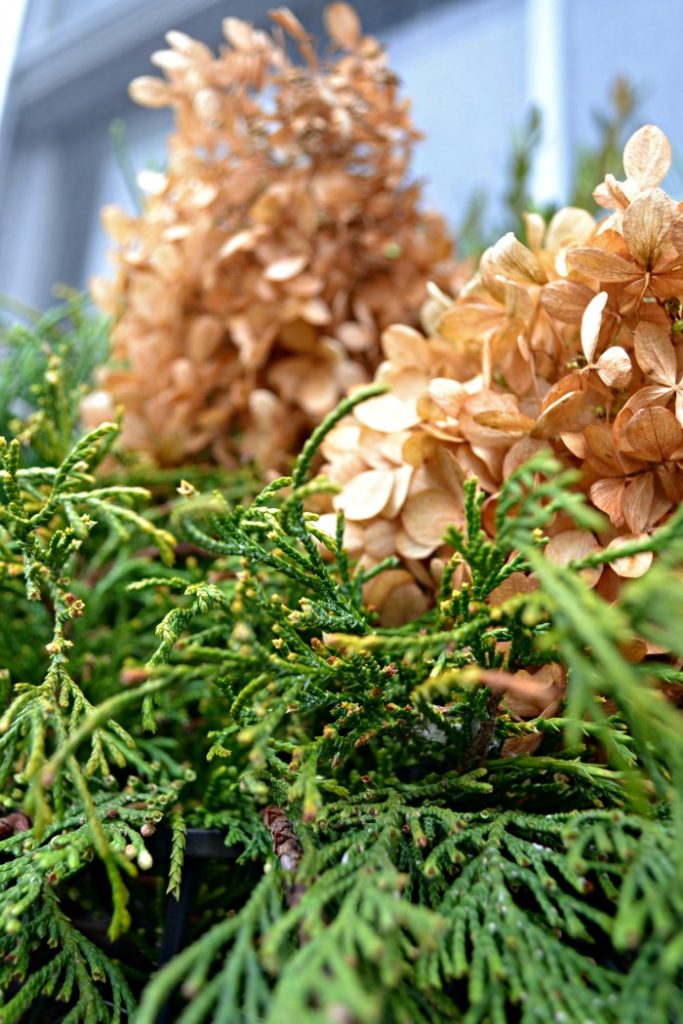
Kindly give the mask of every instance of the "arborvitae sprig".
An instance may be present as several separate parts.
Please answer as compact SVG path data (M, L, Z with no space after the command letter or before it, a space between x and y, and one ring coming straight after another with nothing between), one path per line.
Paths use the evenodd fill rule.
M140 489L97 482L90 472L111 433L89 435L57 468L21 469L16 446L6 448L0 527L1 583L21 645L8 649L10 723L0 743L6 809L23 804L39 814L38 828L2 842L0 875L0 971L8 1021L18 1021L26 1007L63 989L69 1020L98 1024L118 1001L134 1012L121 970L69 915L68 904L91 907L87 864L101 862L113 889L113 933L126 929L143 966L154 963L154 929L132 875L150 864L147 834L164 814L172 826L170 877L155 882L156 902L183 885L180 864L187 825L217 826L244 850L229 887L244 892L248 858L266 861L262 878L236 906L221 880L218 890L236 913L217 919L201 910L198 939L153 978L136 1013L136 1024L152 1024L164 999L179 990L178 1024L258 1018L268 1022L386 1024L563 1020L570 1024L631 1022L647 988L654 1024L671 1024L683 958L680 872L682 730L680 713L663 696L682 684L675 656L628 662L623 653L637 634L661 644L675 621L683 517L675 516L646 542L660 563L613 607L588 588L580 574L596 556L566 569L544 559L545 528L558 510L587 526L586 509L545 454L520 469L501 493L498 535L485 533L477 488L468 484L465 530L450 535L455 557L468 562L471 584L457 589L447 569L438 608L396 630L376 628L362 600L364 579L341 548L341 521L334 537L324 535L304 499L330 484L307 479L314 451L333 419L320 428L291 477L271 483L251 504L234 505L224 496L191 496L171 514L191 553L183 566L165 568L158 556L180 552L156 513L145 519L135 508ZM493 680L551 662L568 669L567 701L556 717L520 722ZM534 570L540 587L495 605L490 594L513 572ZM285 865L262 813L298 837L296 871ZM534 752L508 758L505 741L530 736L541 743ZM111 532L121 530L119 559L111 561ZM128 958L124 974L141 989L135 966ZM56 942L53 959L43 960L46 938ZM36 635L53 649L26 650ZM134 533L153 544L137 549Z
M368 616L349 619L349 572L333 538L321 538L311 517L275 482L252 507L207 511L199 499L184 517L193 540L241 562L237 577L217 584L224 597L212 601L217 642L208 643L229 722L214 739L213 755L230 781L221 791L225 801L287 804L305 850L296 882L297 902L284 910L290 884L275 865L244 910L191 947L150 984L137 1020L151 1024L156 1006L180 984L191 999L178 1024L236 1019L247 1011L266 1020L334 1021L506 1021L514 1011L525 1024L560 1014L565 1021L618 1021L641 948L670 994L681 959L676 933L683 920L683 904L677 895L676 828L643 812L672 807L671 779L683 750L680 714L663 699L651 681L677 673L665 660L631 665L620 650L645 617L655 631L663 598L649 602L650 586L634 584L623 607L611 607L588 588L577 570L554 567L543 558L544 528L559 510L595 529L596 518L544 454L514 473L499 498L499 533L492 539L482 529L480 500L473 485L467 486L466 529L449 540L470 569L472 584L453 593L444 582L439 609L411 628L375 630ZM555 660L569 668L569 701L561 719L517 724L479 679L481 670L511 671ZM486 598L512 572L533 569L542 581L540 589L492 608ZM503 739L536 729L546 738L538 755L500 758ZM185 646L172 657L199 664L209 652L175 631ZM644 913L642 893L656 888L651 915ZM668 542L680 543L681 527L666 525ZM658 1021L666 1022L672 999L662 999ZM655 932L660 946L656 963L648 943ZM663 549L657 532L648 542L653 551ZM191 630L189 615L176 621ZM608 696L618 711L603 708ZM601 837L608 821L612 839Z
M25 460L30 465L59 465L76 440L79 415L79 400L95 367L101 364L108 347L108 323L105 317L91 314L86 296L67 292L64 302L43 314L0 297L0 305L6 305L26 322L0 330L0 344L3 349L3 371L0 377L0 435L18 437L26 447Z
M175 750L137 737L140 704L145 694L172 685L174 677L142 678L139 690L121 689L127 654L145 657L145 640L134 634L144 619L135 617L137 599L126 597L125 586L132 574L154 567L150 558L129 557L149 541L166 563L174 558L175 538L135 509L150 494L142 487L100 484L93 474L119 428L107 423L72 445L58 466L22 466L20 442L0 439L0 589L4 606L0 648L5 700L0 726L0 807L12 811L23 804L31 830L0 842L0 1019L5 1024L25 1019L26 1010L45 999L46 1012L63 1000L66 1020L88 1024L122 1019L132 1011L134 1000L121 968L70 918L61 901L101 906L100 914L108 915L111 940L131 927L129 885L139 868L149 868L152 861L142 834L176 801L187 775ZM88 895L87 864L95 858L101 861L111 892ZM115 567L97 564L91 553L115 534L121 558ZM148 654L152 649L156 610L149 617ZM117 578L121 594L113 600ZM122 644L111 643L119 631Z
M199 1020L236 1020L249 1011L267 1021L294 1018L308 1024L337 1019L343 1010L349 1019L367 1022L451 1021L508 1021L512 1011L527 1023L564 1014L566 1022L617 1021L628 1009L629 967L649 925L641 894L656 885L658 901L651 910L659 928L659 958L647 951L654 978L664 991L655 1020L667 1021L674 1008L675 975L661 967L662 939L671 935L672 918L681 922L681 907L667 894L674 877L667 865L671 836L664 824L616 814L531 815L516 811L462 812L434 805L415 810L394 797L350 814L346 800L329 806L317 847L310 848L298 877L302 895L288 911L274 870L267 874L244 910L217 927L180 956L151 982L135 1021L152 1024L156 1006L181 982L189 1004L177 1017L178 1024ZM613 926L615 918L630 921L628 940ZM222 967L212 977L211 964L221 952ZM605 897L592 896L601 885Z
M0 952L5 966L0 977L0 1018L4 1024L19 1022L38 996L50 996L71 1006L68 1019L74 1022L107 1022L121 1019L121 1010L132 1011L134 1000L120 968L73 925L60 907L57 894L69 879L80 871L100 841L94 829L102 830L110 850L125 860L124 849L143 863L149 855L140 836L140 828L152 817L162 817L158 811L137 809L131 805L137 802L140 794L132 790L123 797L111 786L92 800L97 820L83 822L80 809L48 828L39 841L29 832L2 843L3 863L0 867ZM41 967L35 958L46 952L50 954ZM109 990L105 997L98 986L105 981Z
M139 515L130 505L147 494L142 488L116 487L98 488L89 474L117 426L105 423L77 443L55 472L19 468L19 442L0 439L4 501L0 508L0 530L5 558L3 569L10 579L16 569L23 569L28 601L42 601L52 621L52 636L47 644L43 681L16 681L16 695L0 719L0 747L8 770L14 758L26 757L20 775L29 788L28 809L35 816L38 830L51 816L53 806L61 814L74 791L82 791L87 776L108 777L112 765L124 766L132 739L116 720L104 721L90 734L91 753L84 766L71 759L64 764L65 775L44 772L51 748L62 747L93 707L69 669L72 623L83 614L84 604L68 587L68 565L97 521L90 514L103 519L127 539L132 527L154 538L165 560L173 559L174 538Z

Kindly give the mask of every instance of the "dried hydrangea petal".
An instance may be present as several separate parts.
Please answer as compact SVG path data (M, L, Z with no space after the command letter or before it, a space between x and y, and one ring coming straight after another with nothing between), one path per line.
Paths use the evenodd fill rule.
M370 519L381 514L390 498L394 482L392 471L379 469L362 472L347 484L342 493L335 498L335 507L344 511L346 518L350 521L360 521Z
M653 563L653 552L647 551L621 557L610 563L612 570L619 576L627 578L638 578L644 575ZM617 550L632 543L644 539L644 535L624 534L613 539L607 546L607 550Z
M634 452L640 457L653 462L662 462L667 460L683 442L683 428L673 414L660 406L653 406L636 412L625 427L625 434Z
M559 533L551 537L544 550L545 555L548 560L555 564L563 566L575 561L579 561L593 552L601 550L597 540L591 532L585 530L571 529ZM602 572L602 565L581 570L581 575L588 586L593 587L598 583Z
M432 550L442 543L444 535L449 526L461 527L464 522L463 505L456 501L450 493L433 489L428 489L408 497L402 512L401 521L406 532L419 543L425 546L431 545Z
M336 2L326 6L323 17L326 30L334 43L341 48L351 49L357 45L361 38L362 32L360 20L356 12L348 3Z
M99 382L136 422L122 434L163 463L210 456L234 463L258 451L268 469L285 470L298 440L354 385L367 379L380 361L379 335L390 323L415 322L430 279L449 291L454 272L444 221L419 209L420 187L408 180L412 144L418 137L380 45L363 37L357 14L338 2L325 15L335 44L349 51L325 63L318 58L306 29L291 11L282 7L271 13L278 31L270 35L232 16L222 22L227 45L216 55L202 43L178 31L167 36L169 48L153 56L165 78L145 76L133 82L130 93L144 105L173 107L175 120L166 172L143 171L143 211L139 218L108 210L105 221L116 245L114 282L94 281L92 293L113 318L112 361L129 367L125 380L111 366ZM168 382L167 367L177 358L191 360L193 389ZM270 392L287 426L275 431L263 401L251 402L252 392ZM294 40L302 59L292 60L284 33ZM387 248L387 239L402 257L394 260ZM283 349L299 360L283 358Z
M652 270L672 244L672 227L678 212L676 204L660 189L649 189L643 192L630 203L623 216L623 234L632 255L645 270Z
M673 386L676 382L677 370L676 355L669 334L655 324L643 322L636 327L634 338L634 347L636 359L642 371L655 383L669 386Z
M624 168L628 177L636 181L641 188L645 188L658 185L668 172L672 161L672 152L670 143L665 134L656 125L645 125L636 131L627 141L624 151Z

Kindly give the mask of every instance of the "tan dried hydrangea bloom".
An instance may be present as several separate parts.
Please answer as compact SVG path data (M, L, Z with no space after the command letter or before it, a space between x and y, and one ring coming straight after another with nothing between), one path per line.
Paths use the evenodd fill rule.
M566 466L580 469L580 486L610 522L599 537L556 519L545 554L556 562L567 563L595 549L620 545L659 524L683 498L683 343L678 332L683 312L683 208L658 187L672 162L668 139L655 126L644 126L629 141L624 152L625 182L609 177L596 191L596 199L615 213L599 224L583 209L562 209L547 226L536 214L527 218L528 247L509 234L483 254L478 271L453 302L434 292L426 317L427 338L411 328L392 326L382 336L385 359L376 376L390 386L390 392L359 406L326 440L327 473L342 486L334 503L347 515L347 546L367 566L396 554L404 564L397 582L406 596L409 576L414 590L399 612L390 587L382 589L379 574L371 598L384 616L385 601L390 603L389 621L406 620L431 599L448 551L441 540L448 524L463 525L463 480L473 473L488 496L483 513L491 513L504 478L537 450L550 446ZM608 598L617 594L622 578L643 575L653 557L643 553L587 572L588 581ZM534 583L520 574L503 585L511 592Z
M205 45L175 31L167 35L170 48L152 55L166 78L136 78L129 91L144 106L173 108L176 127L168 142L168 167L164 173L143 172L139 179L145 193L143 214L137 218L111 206L103 211L104 224L115 243L116 277L91 283L96 302L114 318L111 364L100 373L99 388L84 404L84 419L91 425L110 415L117 404L125 406L124 445L148 451L161 463L174 464L207 452L230 465L238 455L257 458L266 467L278 466L310 427L331 409L350 386L370 378L379 360L378 333L392 321L409 321L423 300L428 279L451 281L450 245L442 219L419 210L420 186L405 180L417 134L381 46L363 33L354 10L342 2L326 9L326 23L336 57L321 63L303 27L285 7L272 12L275 27L272 36L232 17L222 22L227 44L216 57ZM287 36L296 44L304 62L294 63L287 55Z

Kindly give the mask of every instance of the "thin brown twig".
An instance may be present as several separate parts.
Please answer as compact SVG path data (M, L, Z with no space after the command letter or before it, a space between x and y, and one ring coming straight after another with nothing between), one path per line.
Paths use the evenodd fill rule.
M278 858L281 866L285 872L295 875L298 869L303 853L303 849L297 835L293 824L282 809L273 805L269 805L261 813L265 824L271 834L273 842L273 851ZM303 892L303 887L297 884L287 886L287 902L290 907L297 906Z

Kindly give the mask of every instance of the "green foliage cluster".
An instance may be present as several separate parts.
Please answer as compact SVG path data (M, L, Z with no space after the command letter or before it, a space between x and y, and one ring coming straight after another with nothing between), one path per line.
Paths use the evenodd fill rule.
M481 496L468 484L466 529L448 534L454 551L436 607L408 627L381 629L362 599L368 573L351 564L342 546L342 519L333 538L321 532L309 499L333 488L311 472L324 432L374 389L346 401L312 436L289 477L273 481L251 499L249 474L202 485L150 477L147 491L112 469L113 423L75 441L53 467L34 458L55 403L74 401L59 361L36 399L46 416L24 466L18 439L3 441L0 507L2 717L0 721L0 799L5 815L23 808L32 827L0 842L0 1022L155 1022L165 1003L179 1024L298 1021L302 1024L412 1024L459 1021L469 1024L675 1021L683 998L683 717L668 698L682 687L680 609L683 605L683 510L638 546L657 552L656 566L610 606L586 585L579 570L616 556L604 551L570 568L543 559L544 531L557 511L592 529L596 520L548 452L513 474L499 499L495 538L482 529ZM216 828L240 851L236 866L208 865L184 950L157 972L166 890L182 894L185 835L193 827ZM481 676L559 662L568 672L567 698L558 716L520 723ZM540 586L495 605L489 596L513 572L534 571ZM299 841L288 857L262 812L280 807ZM637 634L668 652L633 663L623 653ZM536 736L535 752L505 757L505 741ZM158 855L154 839L170 830L170 859ZM472 582L455 588L454 569L467 562Z
M0 357L3 363L0 378L0 436L14 436L23 443L23 465L58 466L70 450L77 436L79 417L79 397L95 367L101 364L108 350L108 323L105 317L90 314L84 295L62 289L63 302L44 314L0 294L0 311L19 317L11 326L4 326L0 315Z

